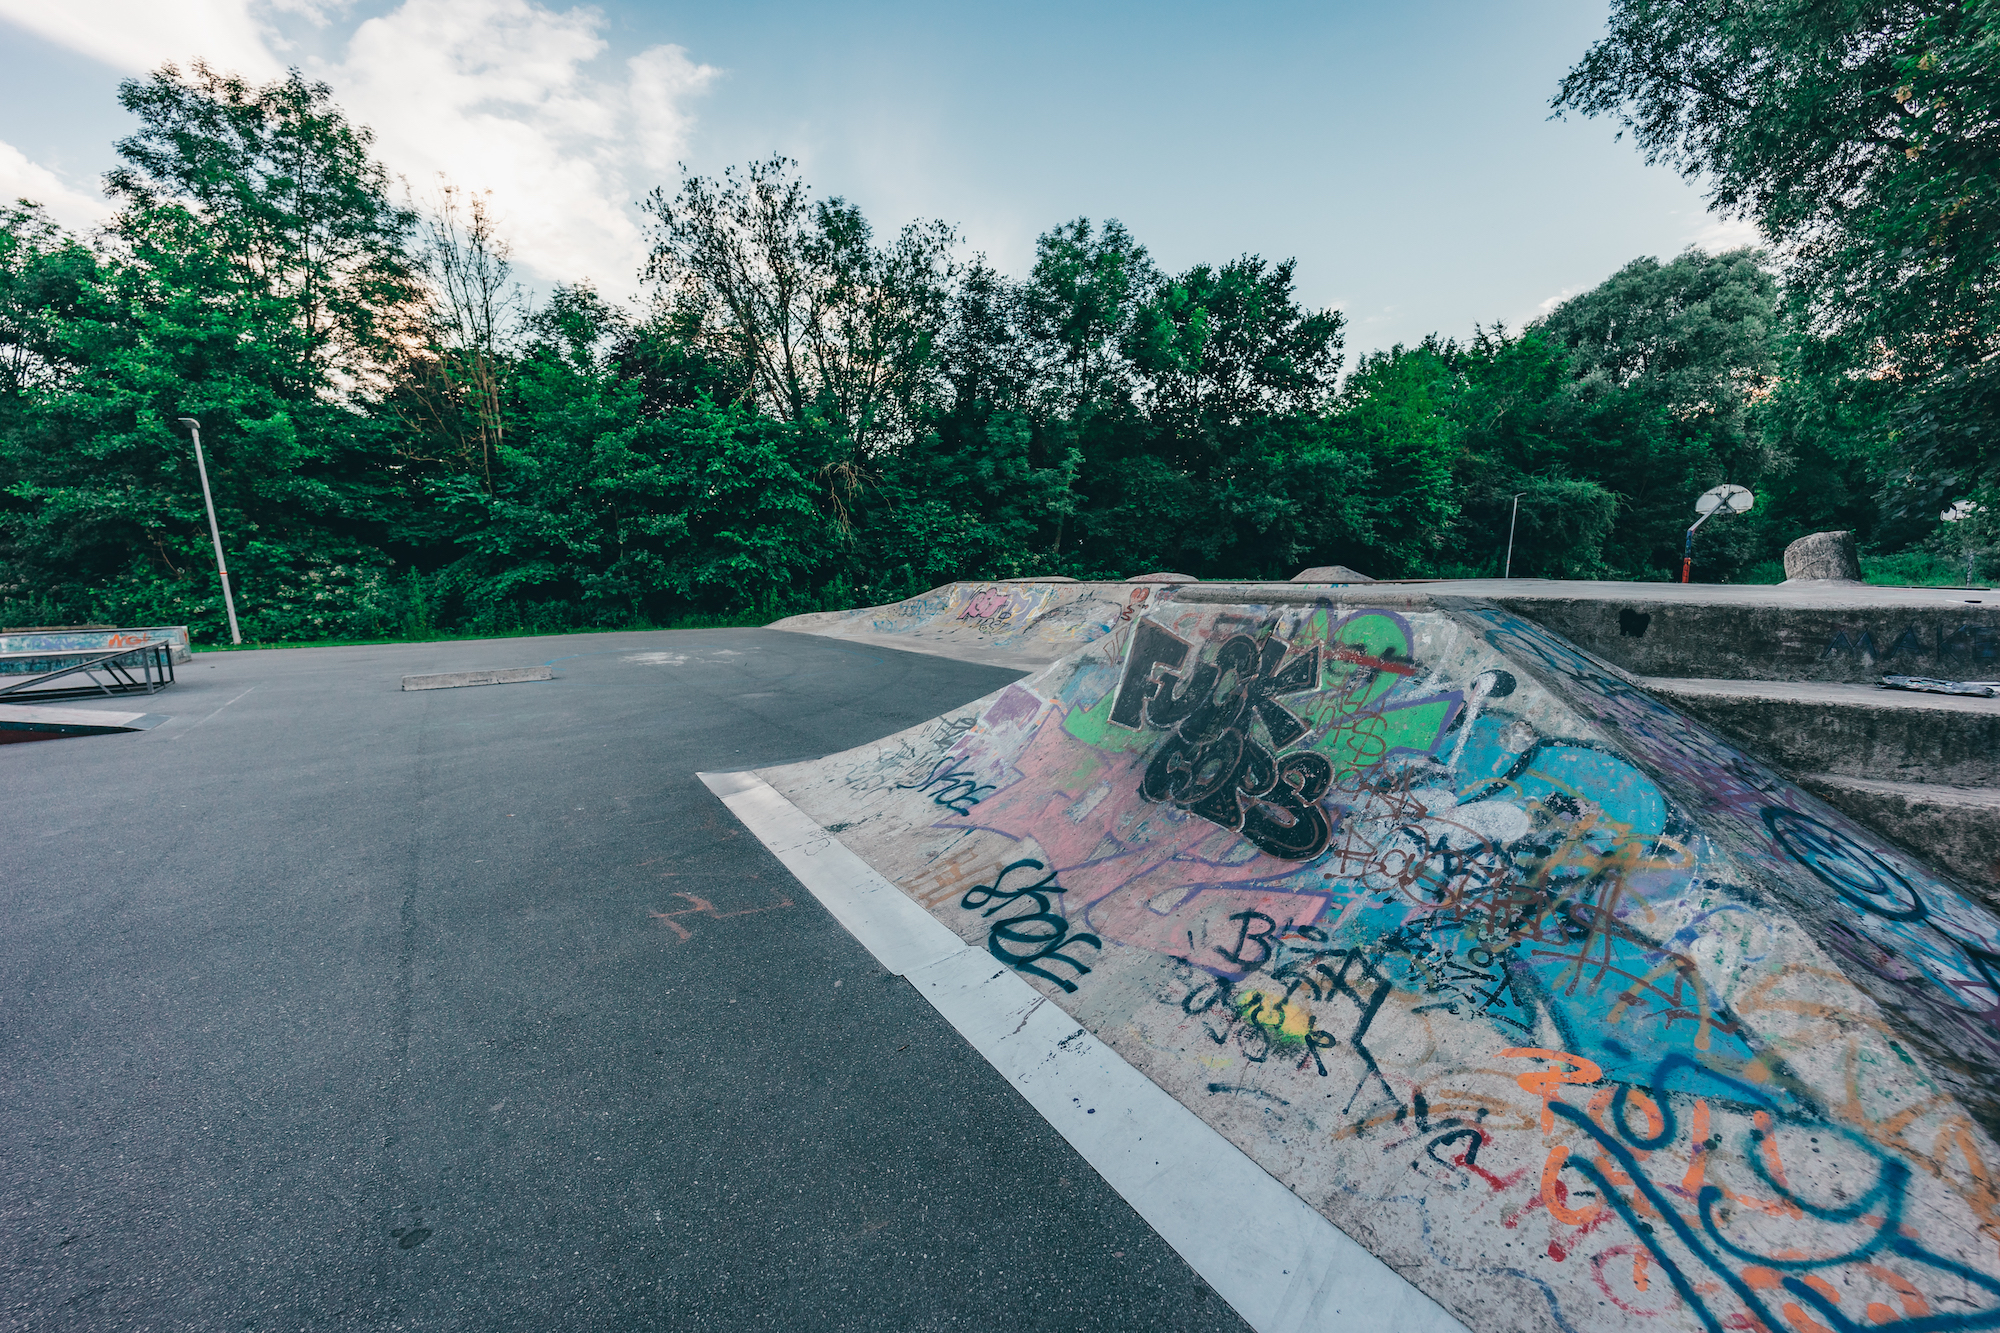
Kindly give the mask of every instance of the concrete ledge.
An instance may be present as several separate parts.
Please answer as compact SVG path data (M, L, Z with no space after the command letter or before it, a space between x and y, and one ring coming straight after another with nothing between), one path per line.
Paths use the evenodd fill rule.
M1651 678L1640 681L1644 688L1788 768L1843 777L1976 787L2000 786L2000 700L1896 691L1860 684Z
M1929 862L1965 879L1994 907L2000 910L2000 790L1859 779L1830 774L1805 774L1799 778L1800 784L1852 817L1864 821Z
M401 687L404 691L440 689L546 680L553 679L553 669L545 664L540 666L403 676Z

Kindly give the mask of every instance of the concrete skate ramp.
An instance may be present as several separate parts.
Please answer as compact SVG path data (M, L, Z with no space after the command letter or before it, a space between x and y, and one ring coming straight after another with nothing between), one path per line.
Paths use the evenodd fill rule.
M1477 1330L1988 1328L1999 1327L2000 919L1556 634L1489 603L1376 585L1287 605L1222 604L1160 596L1067 658L961 711L867 747L760 776L966 941L989 952L1399 1272ZM1256 1217L1216 1216L1215 1227L1256 1228Z
M1164 590L1155 584L1083 583L1067 580L1014 581L952 583L896 604L841 612L810 613L775 621L769 628L814 634L1000 666L1032 667L1049 664L1126 622Z

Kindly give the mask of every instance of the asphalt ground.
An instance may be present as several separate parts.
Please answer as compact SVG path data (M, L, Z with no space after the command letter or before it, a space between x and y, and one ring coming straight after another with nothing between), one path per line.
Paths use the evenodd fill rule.
M150 732L1 746L0 933L0 1325L12 1329L1242 1329L1239 1319L902 979L886 974L692 776L837 752L931 717L1016 679L1017 672L768 630L714 630L200 655L146 708L171 718ZM552 682L400 693L402 674L554 663Z

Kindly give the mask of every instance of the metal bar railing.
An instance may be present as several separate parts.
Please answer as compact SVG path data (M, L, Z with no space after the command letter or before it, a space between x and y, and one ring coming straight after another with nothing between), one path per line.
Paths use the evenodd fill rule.
M14 703L158 693L175 681L170 641L154 640L138 646L105 652L85 654L9 654L4 656L20 660L64 663L0 688L0 698ZM50 688L50 683L79 675L89 683Z

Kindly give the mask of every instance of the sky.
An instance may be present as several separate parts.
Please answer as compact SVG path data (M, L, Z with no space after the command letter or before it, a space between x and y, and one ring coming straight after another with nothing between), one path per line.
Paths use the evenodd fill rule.
M508 0L0 0L0 198L31 197L80 230L106 215L99 181L133 122L115 101L120 80L193 59L262 80L294 67L328 83L350 117L373 128L378 154L420 200L435 197L441 175L460 188L486 191L523 277L539 287L588 279L607 295L636 298L646 248L638 202L649 190L779 152L797 160L816 191L856 202L883 235L915 219L942 218L1004 273L1024 274L1038 234L1070 218L1120 219L1168 271L1247 254L1296 259L1300 299L1346 313L1350 353L1528 320L1641 256L1756 243L1749 225L1707 213L1701 187L1644 160L1608 121L1551 120L1548 104L1563 74L1604 28L1605 0L1422 0L1297 3L917 3L899 0L570 5Z

